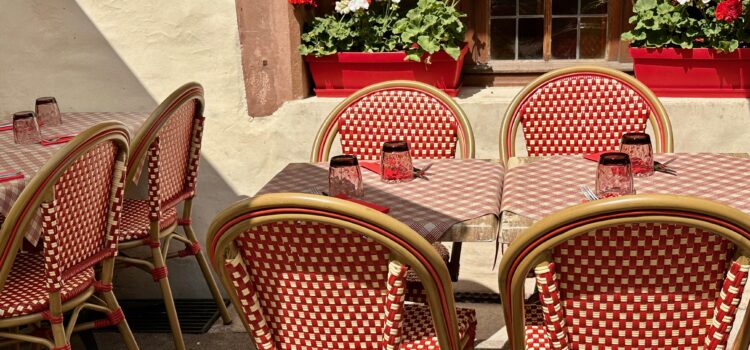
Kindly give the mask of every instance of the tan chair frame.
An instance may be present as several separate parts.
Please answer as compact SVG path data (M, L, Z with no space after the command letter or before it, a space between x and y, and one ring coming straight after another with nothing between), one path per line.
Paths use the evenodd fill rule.
M590 202L565 209L551 215L533 225L514 241L504 253L499 267L499 284L506 325L509 333L510 349L520 350L525 348L524 301L524 282L530 271L537 265L549 257L549 252L556 246L575 237L600 228L623 224L658 222L668 222L693 226L713 232L729 240L737 246L740 255L750 257L750 216L736 209L708 200L685 196L648 194L628 196ZM747 349L750 344L750 313L746 313L733 349Z
M362 234L381 244L390 250L391 258L412 267L424 285L433 317L433 322L441 349L460 349L467 345L458 343L458 327L452 286L447 268L438 254L426 240L406 225L385 214L369 208L336 198L298 193L274 193L255 197L240 201L219 213L209 228L206 245L209 249L212 263L239 314L243 314L240 300L234 291L234 287L224 267L224 260L237 257L238 251L233 242L239 234L255 226L283 220L308 220L332 225L348 229ZM252 332L244 317L240 317L247 331Z
M2 254L0 268L0 290L4 287L17 253L22 246L25 233L36 216L35 208L39 208L42 202L51 202L54 198L54 185L72 163L102 142L111 140L118 144L120 150L115 160L126 163L129 147L129 133L121 122L104 122L86 130L64 146L52 156L30 181L13 205L0 231L0 250ZM49 307L51 316L57 316L72 310L72 314L66 328L62 323L52 323L53 341L26 334L13 333L6 330L26 326L34 326L45 319L41 312L27 315L0 319L0 338L10 339L0 345L8 345L20 342L28 342L50 348L63 346L70 338L72 332L96 328L94 322L77 323L79 313L85 309L104 313L108 313L118 309L119 305L112 291L98 293L93 285L67 302L61 302L61 292L49 293ZM98 280L107 285L112 283L115 259L111 257L101 261L101 269L98 274ZM128 349L139 349L126 320L122 320L118 325L119 330Z
M150 146L156 139L159 132L169 119L172 112L178 109L186 103L193 101L198 101L196 113L203 116L205 102L203 96L203 89L201 85L193 81L180 87L171 94L154 110L133 139L131 146L133 152L128 167L128 179L134 182L138 180L138 169L141 164L143 171L147 171L145 161ZM137 258L122 254L116 258L127 265L135 266L147 271L166 266L166 260L179 256L175 253L169 253L170 241L176 240L189 245L199 241L191 225L193 197L184 200L182 215L178 217L176 222L168 227L160 227L159 222L151 222L148 239L161 242L161 247L151 247L151 261L145 258ZM164 278L159 281L174 339L175 346L179 350L186 349L168 278ZM226 325L232 322L220 291L213 277L207 260L203 251L199 251L195 256L205 280L221 314L222 320ZM119 243L120 251L147 245L144 239ZM186 237L177 234L176 230L178 226L183 228ZM179 203L165 203L165 208L179 204Z
M633 77L620 71L605 67L584 65L565 68L552 71L538 77L522 89L515 97L506 111L502 123L499 136L499 151L503 164L507 164L508 159L516 155L516 138L521 121L517 109L529 96L533 92L548 81L566 75L589 72L611 76L627 84L641 95L650 105L650 110L657 112L649 115L649 120L656 134L655 141L655 151L662 153L673 153L673 138L670 121L667 113L660 101L652 91L642 83Z

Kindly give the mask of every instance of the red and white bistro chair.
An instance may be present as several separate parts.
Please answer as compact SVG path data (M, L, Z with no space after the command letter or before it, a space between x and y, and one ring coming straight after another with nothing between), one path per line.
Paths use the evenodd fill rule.
M725 349L750 268L750 216L728 206L692 197L668 195L635 195L591 202L560 211L536 223L508 247L500 264L499 283L511 349ZM541 324L531 325L524 321L524 281L532 269L535 273L543 319ZM742 322L732 349L747 349L750 344L750 312Z
M128 348L139 349L112 291L112 282L122 204L129 136L124 126L118 122L105 122L84 131L55 154L30 181L14 204L0 230L0 346L18 342L28 342L55 350L71 349L70 338L73 331L117 325ZM26 232L41 218L41 251L20 251ZM93 322L78 323L78 315L83 309L103 313L107 317ZM51 334L36 326L46 320L51 326ZM63 312L71 315L65 326Z
M463 159L474 158L474 135L469 121L461 107L450 97L440 90L432 86L414 81L390 81L372 85L357 91L338 105L329 115L322 125L315 139L311 156L311 162L323 162L328 160L334 140L339 136L343 154L356 155L360 161L379 161L382 144L389 141L399 140L408 142L413 159L449 159L457 157ZM453 281L457 280L460 265L461 242L454 242L450 258L447 249L440 243L433 244L448 265ZM420 294L418 283L414 275L409 273L411 296Z
M673 152L673 144L671 126L667 113L657 97L644 85L633 77L614 69L592 66L577 66L553 71L539 77L526 86L514 99L505 114L500 133L500 154L503 162L507 164L508 159L516 155L516 136L521 126L529 156L575 155L618 150L622 134L629 132L643 132L646 128L646 121L650 121L653 130L655 147L654 151L662 153Z
M128 180L138 181L141 171L147 172L148 199L125 198L119 248L122 252L117 260L132 266L137 266L151 273L155 282L159 282L177 350L185 347L168 278L166 259L195 256L205 280L221 314L223 321L228 324L231 320L200 244L191 226L192 203L196 193L196 185L204 119L203 114L204 104L203 89L198 83L188 83L176 90L155 109L134 138L131 146L132 154L128 166ZM150 256L140 257L130 254L131 248L150 247ZM186 248L175 252L168 251L172 240L183 243ZM182 204L182 213L178 218L177 207ZM178 227L182 228L184 235L177 232Z
M212 262L245 327L258 349L470 349L474 347L476 320L473 309L455 309L452 287L447 268L440 257L426 240L403 223L375 210L337 198L297 193L278 193L264 195L240 201L221 212L210 226L207 240ZM429 304L404 303L407 266L412 268L423 282Z

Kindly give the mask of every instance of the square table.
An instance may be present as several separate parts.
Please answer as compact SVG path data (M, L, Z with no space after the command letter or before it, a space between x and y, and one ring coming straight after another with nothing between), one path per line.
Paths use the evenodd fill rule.
M584 198L580 191L580 185L587 185L591 188L595 188L595 174L597 163L586 159L581 156L556 156L544 157L511 158L508 164L501 207L502 213L500 235L501 243L510 243L527 228L537 221L554 212L581 203ZM677 176L657 172L649 177L634 177L636 193L651 193L689 195L708 199L729 205L750 214L750 169L750 154L681 153L673 154L655 154L655 160L662 162L676 158L669 166L677 171Z
M497 239L504 167L499 163L473 159L467 160L448 159L444 160L414 160L414 166L422 167L429 163L434 164L427 173L429 180L417 178L407 183L388 184L381 181L379 175L362 167L362 175L365 191L364 200L391 208L388 214L408 225L431 242L440 241L493 241ZM313 188L328 190L328 164L292 163L285 168L257 193L260 194L282 192L312 192Z
M21 145L15 144L12 130L0 131L0 171L21 171L26 176L22 179L0 182L0 215L7 215L13 204L30 180L54 153L65 145L63 144L44 146L39 144ZM111 112L88 112L84 113L62 113L63 125L42 128L42 136L77 134L92 126L105 121L114 120L122 122L132 135L138 130L148 117L149 113ZM36 246L41 234L41 217L31 222L30 228L25 235L29 242Z

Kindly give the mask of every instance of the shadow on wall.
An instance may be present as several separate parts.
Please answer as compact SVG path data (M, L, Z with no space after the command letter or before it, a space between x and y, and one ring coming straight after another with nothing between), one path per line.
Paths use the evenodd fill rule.
M5 2L0 15L0 80L0 120L17 111L33 109L36 97L55 95L62 111L121 111L150 112L160 103L149 92L74 0L48 1L30 0ZM204 241L207 228L216 213L240 198L221 177L215 167L204 159L200 165L198 196L194 205L194 227L200 239ZM170 279L175 298L211 298L194 259L185 258L170 261ZM121 298L162 298L157 286L149 274L129 269L118 273L115 281L117 294ZM208 111L206 128L211 128L211 115ZM173 84L175 89L186 82L177 81ZM174 244L174 249L182 249L181 244Z

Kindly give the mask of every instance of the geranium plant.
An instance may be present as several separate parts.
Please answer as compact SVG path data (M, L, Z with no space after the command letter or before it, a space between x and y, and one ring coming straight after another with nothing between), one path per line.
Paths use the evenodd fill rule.
M458 60L464 39L465 27L461 20L465 15L456 9L457 0L340 0L335 2L335 13L315 18L305 29L299 50L302 55L324 56L342 52L384 52L407 51L407 60L420 61L426 53L428 62L431 55L442 50Z
M628 21L635 26L631 31L622 34L622 40L631 41L632 47L658 48L667 47L688 48L713 48L721 51L730 52L742 47L748 47L750 43L750 0L666 0L637 0L633 7L634 14Z

